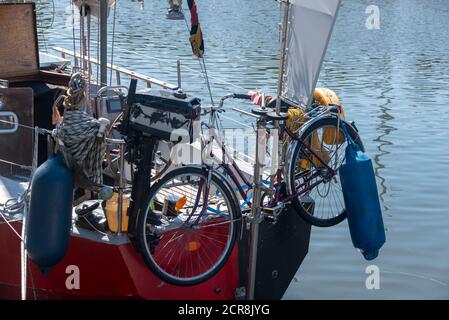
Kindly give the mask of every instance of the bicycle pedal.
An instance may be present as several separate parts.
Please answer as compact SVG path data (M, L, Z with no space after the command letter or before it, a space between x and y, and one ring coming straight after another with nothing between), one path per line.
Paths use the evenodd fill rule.
M263 206L262 211L265 212L272 214L274 212L274 208L270 207L264 207Z
M262 208L262 212L266 215L268 216L272 215L276 220L277 218L282 212L285 207L285 204L279 204L273 207L266 207Z
M276 219L275 218L273 215L265 215L264 218L264 220L268 222L273 222L271 223L275 222Z

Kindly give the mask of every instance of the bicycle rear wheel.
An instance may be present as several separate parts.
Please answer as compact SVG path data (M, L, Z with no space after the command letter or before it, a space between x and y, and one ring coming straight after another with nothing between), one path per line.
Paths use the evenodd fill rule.
M289 159L288 184L289 194L299 194L291 201L297 212L304 220L315 226L326 227L335 225L346 219L346 213L340 179L338 170L343 162L348 141L341 129L344 121L332 116L326 116L316 121L304 130L299 137L306 146L297 141ZM363 151L363 144L356 130L350 125L345 122L347 130L354 142L358 144ZM335 172L330 179L328 174L328 166ZM337 126L340 131L337 135Z
M168 283L180 286L188 286L197 284L207 280L217 273L227 261L233 249L241 216L239 209L228 187L217 174L213 173L211 179L207 197L205 197L208 178L208 171L198 167L188 166L172 170L155 183L150 190L146 212L139 216L137 227L138 231L138 239L142 255L147 265L159 278Z

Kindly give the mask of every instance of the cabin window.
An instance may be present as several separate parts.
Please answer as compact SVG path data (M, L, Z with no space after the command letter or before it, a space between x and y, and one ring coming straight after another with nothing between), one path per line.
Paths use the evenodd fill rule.
M0 111L0 134L8 134L15 133L18 129L18 119L17 115L13 112L7 111Z

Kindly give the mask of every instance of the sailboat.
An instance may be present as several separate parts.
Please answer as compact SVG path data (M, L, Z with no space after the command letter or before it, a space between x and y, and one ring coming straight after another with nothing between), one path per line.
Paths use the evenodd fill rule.
M102 298L135 299L281 299L307 253L310 239L310 226L295 214L284 214L277 224L261 223L257 244L256 268L249 270L250 248L250 231L244 227L229 258L223 268L208 281L188 287L180 287L163 282L145 265L126 227L124 191L127 178L123 178L113 191L119 190L115 214L105 229L101 230L77 223L81 209L92 207L92 199L107 189L93 192L78 189L74 192L67 247L62 258L51 269L44 272L26 253L32 244L27 243L26 217L29 212L29 193L33 198L32 180L37 168L51 157L54 151L54 105L56 100L74 87L73 74L62 72L60 68L46 70L40 60L36 28L36 11L33 3L0 4L0 41L5 49L0 51L0 257L0 298L15 299L96 299ZM279 91L284 98L296 103L309 104L312 96L339 6L340 0L292 0L281 2L286 8L283 26L285 30L281 47L280 83L285 83ZM178 92L177 86L107 63L107 46L102 44L100 61L90 58L86 43L80 42L80 52L59 48L63 56L56 64L62 66L71 54L78 65L92 75L89 65L97 63L100 69L100 79L89 79L87 93L89 98L102 100L103 115L112 119L120 110L121 92L133 91L132 87L124 89L120 82L108 90L106 74L109 68L170 92ZM100 42L105 44L107 11L114 1L73 1L84 11L86 3L95 4L89 14L99 17ZM191 38L197 43L196 54L201 54L201 44L196 33ZM41 201L49 202L60 196L56 193L46 195ZM90 111L93 117L100 117L95 103ZM92 209L101 216L104 208ZM102 95L106 90L113 94ZM252 278L253 286L247 285Z
M167 19L174 20L180 20L184 19L184 15L182 11L182 0L169 0L169 7L168 11L166 15Z

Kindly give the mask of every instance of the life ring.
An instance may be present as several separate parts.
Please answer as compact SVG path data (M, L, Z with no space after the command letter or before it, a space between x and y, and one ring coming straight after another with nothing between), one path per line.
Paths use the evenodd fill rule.
M344 112L342 107L341 102L335 92L327 88L316 88L314 91L314 98L315 102L319 104L324 106L328 106L332 104L340 106L340 118L344 121ZM342 144L345 140L345 136L341 129L337 140L336 135L336 130L333 128L325 128L323 131L323 142L329 145Z

